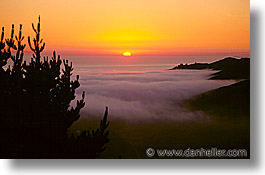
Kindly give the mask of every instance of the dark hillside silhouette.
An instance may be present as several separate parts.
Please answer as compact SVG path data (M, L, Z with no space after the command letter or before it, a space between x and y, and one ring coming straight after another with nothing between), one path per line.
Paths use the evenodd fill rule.
M220 70L219 72L212 74L214 76L209 79L237 79L244 80L229 86L223 87L198 95L191 99L186 101L186 103L191 110L201 110L208 114L212 116L218 117L222 119L239 119L237 118L245 119L249 119L250 115L250 58L244 58L238 59L230 57L208 64L202 64L198 63L187 65L179 65L172 69L205 69Z
M97 158L104 149L105 144L109 142L107 129L109 124L107 120L108 112L107 107L99 128L95 131L82 131L79 136L69 138L67 134L68 128L76 121L80 118L80 111L84 106L85 91L83 92L81 100L77 100L76 106L71 107L70 102L75 99L75 90L80 86L79 81L79 76L77 75L75 80L71 80L73 65L66 60L62 60L54 51L52 59L45 57L41 58L41 52L45 49L45 44L41 38L40 17L36 27L32 23L32 27L35 33L35 39L28 38L28 43L30 48L33 52L33 56L28 64L23 60L25 44L23 44L24 37L22 34L22 26L21 24L18 36L14 36L14 25L12 25L11 35L9 39L4 39L4 26L2 29L0 47L0 140L0 157L5 158ZM7 66L7 62L11 58L12 64ZM15 55L11 54L15 51Z
M193 110L201 110L212 116L217 117L220 119L225 120L230 119L236 120L241 119L245 119L249 120L250 114L250 82L249 80L245 80L229 86L222 87L205 93L204 93L197 96L192 99L188 100L187 101L188 106Z
M196 63L188 65L188 64L185 65L181 64L169 70L182 69L199 69L199 70L203 69L207 69L220 70L220 71L212 75L214 76L209 79L249 79L250 77L250 58L244 58L238 59L231 57L227 57L227 58L211 63Z

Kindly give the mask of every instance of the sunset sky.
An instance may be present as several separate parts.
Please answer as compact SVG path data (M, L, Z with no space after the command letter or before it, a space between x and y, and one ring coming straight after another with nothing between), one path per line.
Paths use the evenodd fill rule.
M17 32L19 24L23 24L23 32L25 36L33 35L31 24L33 21L36 25L38 15L41 15L41 19L42 37L46 43L46 52L56 50L62 53L89 54L121 54L126 51L136 54L191 54L248 53L250 46L250 7L249 0L33 0L5 0L1 2L1 8L0 25L5 27L6 31L6 36L10 36L10 32L11 24L15 24Z

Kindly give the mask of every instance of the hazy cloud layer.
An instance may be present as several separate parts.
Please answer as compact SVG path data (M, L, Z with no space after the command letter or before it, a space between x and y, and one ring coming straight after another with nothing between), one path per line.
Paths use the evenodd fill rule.
M108 105L110 112L109 119L112 120L147 121L164 120L169 120L184 121L188 120L201 119L204 117L202 113L198 112L191 112L181 105L183 101L201 93L227 85L234 83L235 81L207 80L214 71L206 70L183 70L169 71L165 70L161 71L111 71L107 72L97 71L87 72L81 70L77 72L80 76L81 87L78 90L79 98L82 91L86 91L86 105L82 111L82 117L102 117L104 111L104 107Z

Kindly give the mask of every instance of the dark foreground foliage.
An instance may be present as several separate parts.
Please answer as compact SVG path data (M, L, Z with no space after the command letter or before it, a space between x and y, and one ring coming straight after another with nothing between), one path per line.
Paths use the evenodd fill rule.
M32 27L36 35L32 42L28 37L28 43L30 48L33 52L33 56L28 64L23 60L25 44L22 44L24 37L22 34L22 26L21 24L18 36L14 36L14 25L12 25L11 36L9 39L4 39L4 27L2 30L0 45L0 143L0 158L97 158L101 152L105 150L105 144L109 142L107 128L109 124L107 120L108 110L107 107L99 128L95 131L82 131L79 136L73 136L69 138L67 134L68 129L80 116L80 111L84 106L85 93L83 92L81 100L77 100L76 106L70 108L70 102L75 99L75 90L80 86L79 81L79 76L73 81L71 77L73 69L72 64L65 60L62 61L54 52L51 60L47 57L41 58L41 52L45 49L45 44L40 36L40 18L36 28L32 23ZM11 60L12 64L8 66L8 60ZM15 55L11 54L15 52Z

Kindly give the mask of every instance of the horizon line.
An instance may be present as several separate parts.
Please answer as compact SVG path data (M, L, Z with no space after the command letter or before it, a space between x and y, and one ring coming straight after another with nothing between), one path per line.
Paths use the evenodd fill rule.
M183 53L138 53L133 53L132 51L132 56L130 57L137 56L178 56L195 55L193 56L200 55L226 55L228 56L240 54L238 55L249 55L250 57L250 51L245 51L247 52L215 52L211 53L207 52L197 52L189 53L191 52ZM57 51L56 50L52 51L45 51L41 54L53 54L54 51L57 53L57 55L76 55L93 56L123 56L122 53L118 54L119 53L93 53L77 52ZM23 53L29 54L32 53L32 54L34 53L29 50L27 50Z

